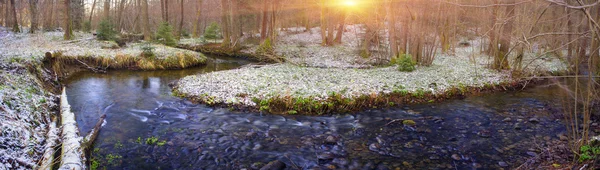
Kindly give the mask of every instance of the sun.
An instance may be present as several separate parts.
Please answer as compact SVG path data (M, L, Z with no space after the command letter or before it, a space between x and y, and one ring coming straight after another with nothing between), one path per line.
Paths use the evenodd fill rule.
M356 1L352 0L344 0L343 3L346 7L347 6L352 7L357 5Z

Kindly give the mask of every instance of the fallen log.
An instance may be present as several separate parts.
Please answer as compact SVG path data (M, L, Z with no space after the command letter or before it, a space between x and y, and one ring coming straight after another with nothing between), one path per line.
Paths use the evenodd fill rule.
M62 91L61 100L60 99L62 134L61 133L62 144L62 148L60 170L79 170L86 169L84 164L85 158L82 151L81 146L81 139L75 118L75 115L71 111L71 107L68 103L66 93L66 89L63 87Z
M56 126L57 122L56 118L53 118L53 119L49 126L49 130L47 134L47 139L46 148L44 152L40 166L35 169L42 170L48 170L53 169L54 155L56 151L55 148L58 144L59 132Z
M100 130L102 127L104 123L105 117L106 119L106 114L102 115L94 127L84 139L81 148L82 146L82 150L86 150L90 148L98 135Z

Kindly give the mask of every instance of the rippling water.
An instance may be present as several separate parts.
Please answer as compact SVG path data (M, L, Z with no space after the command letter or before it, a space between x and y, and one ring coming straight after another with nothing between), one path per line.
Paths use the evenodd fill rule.
M357 113L342 113L331 116L283 116L233 112L226 108L214 108L200 105L172 96L168 84L186 75L199 74L219 70L234 69L249 62L226 58L216 58L205 67L182 70L145 72L131 71L112 71L107 74L82 73L71 78L68 82L67 95L76 115L80 130L86 135L102 114L107 114L106 124L97 139L92 159L108 169L230 169L253 168L277 159L287 164L288 169L332 168L343 169L396 169L467 169L514 168L539 152L537 146L551 140L557 140L556 134L563 132L564 128L556 116L560 111L555 94L557 88L553 86L538 87L519 92L501 93L431 104L382 109L375 109ZM403 125L401 120L415 120L416 126Z

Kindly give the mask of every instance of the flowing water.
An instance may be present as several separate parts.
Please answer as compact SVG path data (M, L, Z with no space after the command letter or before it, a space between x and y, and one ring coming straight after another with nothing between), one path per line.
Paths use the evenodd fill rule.
M538 146L550 140L558 140L557 134L564 132L564 127L558 119L560 101L556 99L557 87L549 85L532 88L524 91L490 94L483 96L452 100L444 102L384 109L375 109L357 113L344 113L328 116L287 116L237 112L224 108L215 108L197 104L172 96L168 84L186 75L199 74L220 70L234 69L248 63L242 60L215 57L207 66L183 70L161 71L112 71L107 74L81 73L69 79L67 95L76 115L80 131L85 135L91 130L100 116L106 114L106 122L97 139L92 154L92 162L108 169L253 169L274 160L279 160L285 163L288 169L330 168L345 169L469 169L514 168L539 153ZM413 120L417 125L403 125L402 120Z

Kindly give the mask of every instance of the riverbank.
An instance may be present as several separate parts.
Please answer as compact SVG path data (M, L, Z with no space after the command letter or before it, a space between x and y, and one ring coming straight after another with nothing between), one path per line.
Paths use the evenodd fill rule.
M203 54L192 51L174 48L156 44L147 44L133 41L121 47L115 42L98 41L90 34L76 32L74 40L64 41L61 32L49 32L32 34L24 33L13 33L0 26L0 118L2 133L0 140L4 144L0 151L0 169L32 169L39 168L41 162L54 153L44 153L52 150L56 141L51 141L58 134L50 128L57 126L55 119L59 116L58 99L58 92L62 85L60 81L73 73L86 70L97 72L104 72L111 69L146 70L175 69L186 68L204 64L207 59Z
M216 105L281 114L325 114L358 111L362 109L401 105L415 103L433 102L480 92L506 90L524 86L532 79L514 78L509 71L499 71L488 68L492 58L479 53L481 39L469 40L469 46L456 47L453 53L438 53L432 65L427 67L418 66L414 72L399 72L396 66L377 66L373 63L378 57L366 59L355 54L344 57L335 57L352 51L340 50L339 55L328 55L331 49L354 49L357 45L351 37L347 37L347 43L334 47L319 47L318 34L310 35L319 29L282 36L275 49L281 54L290 54L298 52L296 56L286 56L286 63L260 66L249 66L234 70L184 77L174 88L174 93L179 96L210 105ZM537 59L534 54L527 54L522 61L526 66L522 75L535 76L560 74L566 72L568 66L556 58ZM331 59L338 62L329 62ZM289 47L296 44L293 48Z

